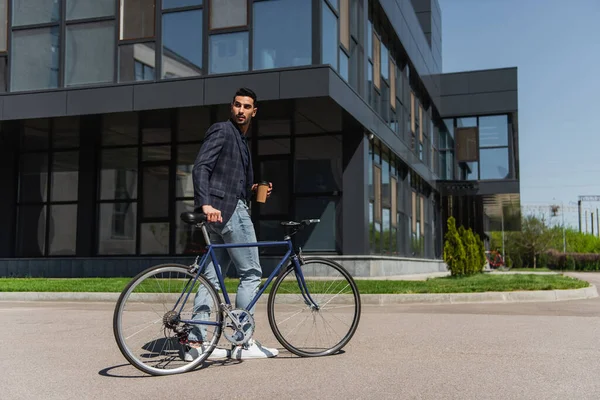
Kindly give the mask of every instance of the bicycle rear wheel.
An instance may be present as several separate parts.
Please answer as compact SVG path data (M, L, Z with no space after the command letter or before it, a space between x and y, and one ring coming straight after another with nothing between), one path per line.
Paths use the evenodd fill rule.
M174 264L166 264L152 267L140 273L125 287L116 304L113 319L113 332L119 348L124 357L136 368L151 375L167 375L187 372L197 367L208 357L218 342L221 334L222 313L220 309L220 299L213 287L202 275L194 282L195 274L191 274L186 266ZM185 361L187 335L192 329L203 337L206 351L192 361ZM181 296L188 284L193 286L187 301L183 304L185 296ZM185 323L193 319L211 322L211 326ZM194 301L196 294L202 296L195 311Z
M310 357L334 354L343 348L350 340L358 327L361 310L360 296L353 278L342 266L330 260L318 258L307 258L301 266L302 271L310 297L315 301L318 307L314 307L311 302L307 302L300 289L293 263L276 280L270 292L268 300L268 317L271 328L278 341L289 351L299 356Z

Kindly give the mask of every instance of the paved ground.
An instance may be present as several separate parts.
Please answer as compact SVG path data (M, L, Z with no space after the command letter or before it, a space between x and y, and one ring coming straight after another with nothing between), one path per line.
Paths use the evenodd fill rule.
M414 305L365 306L357 333L343 354L323 358L301 359L282 351L278 359L215 363L188 374L166 377L146 377L126 363L117 348L112 335L112 303L69 302L0 302L0 399L145 399L186 398L367 399L600 399L600 298L587 300L510 304ZM269 329L264 307L257 310L258 327L256 337L267 345L279 346ZM576 274L596 284L600 288L600 275Z

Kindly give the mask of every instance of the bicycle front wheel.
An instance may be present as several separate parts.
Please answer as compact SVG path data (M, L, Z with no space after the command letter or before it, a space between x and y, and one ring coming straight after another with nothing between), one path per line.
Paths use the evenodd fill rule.
M221 334L222 314L220 310L220 299L213 287L202 275L194 282L195 274L191 274L186 266L174 264L166 264L152 267L142 272L132 279L123 291L116 304L113 319L113 332L119 348L124 357L136 368L151 375L168 375L186 372L195 368L207 358L217 344ZM190 332L203 341L205 352L195 359L185 355L188 349L186 343ZM193 324L192 320L201 320L204 324ZM194 285L189 292L189 285ZM185 302L188 291L190 295Z
M360 296L353 278L342 266L330 260L318 258L306 258L301 266L308 293L303 294L293 264L289 266L285 272L277 278L270 292L268 303L268 317L271 328L278 341L289 351L299 356L310 357L334 354L343 348L350 340L358 327L361 310ZM317 304L316 308L306 296L310 297Z

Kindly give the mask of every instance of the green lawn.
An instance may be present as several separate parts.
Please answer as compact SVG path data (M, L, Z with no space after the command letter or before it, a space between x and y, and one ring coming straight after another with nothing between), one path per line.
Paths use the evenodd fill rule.
M427 293L464 293L494 291L539 290L572 289L587 287L590 283L573 278L560 275L528 275L524 274L506 275L497 275L482 274L465 278L446 277L430 279L425 281L362 280L357 278L356 282L361 294L394 294ZM0 292L120 292L131 278L0 278ZM226 286L229 293L236 293L237 280L232 279L226 279ZM292 281L287 283L294 285Z

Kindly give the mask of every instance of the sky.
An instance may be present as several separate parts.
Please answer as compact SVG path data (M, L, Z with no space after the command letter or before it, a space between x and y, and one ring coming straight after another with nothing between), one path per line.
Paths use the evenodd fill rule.
M577 225L577 200L580 195L600 195L600 58L600 0L438 0L442 11L442 43L443 73L493 68L518 67L518 88L521 203L524 211L536 209L546 204L564 204L566 224ZM600 206L600 202L583 203L584 209L595 212Z

